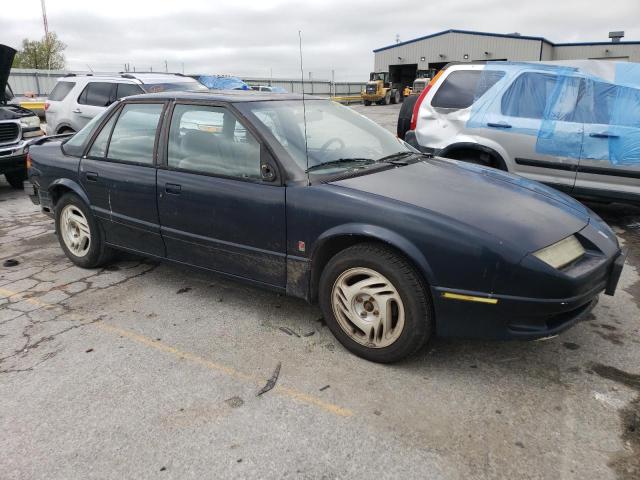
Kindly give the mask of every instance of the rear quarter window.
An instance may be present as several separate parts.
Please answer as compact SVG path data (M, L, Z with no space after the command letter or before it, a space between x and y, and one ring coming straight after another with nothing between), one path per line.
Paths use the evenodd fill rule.
M75 86L75 82L59 81L55 86L47 98L52 101L60 101L64 100L69 93L73 88Z
M504 71L464 70L456 70L449 74L435 94L430 105L437 108L463 109L469 107L486 92L498 81L504 76Z

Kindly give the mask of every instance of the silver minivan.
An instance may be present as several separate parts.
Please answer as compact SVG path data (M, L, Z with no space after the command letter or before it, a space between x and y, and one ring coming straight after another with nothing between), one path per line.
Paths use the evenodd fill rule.
M500 62L488 64L451 64L440 72L423 92L414 105L410 129L405 135L405 140L424 151L445 157L472 162L508 171L552 186L578 197L608 201L640 202L640 87L640 64L629 64L617 68L614 61L604 66L594 61L587 61L579 67L552 64ZM624 73L624 81L620 81L620 72Z

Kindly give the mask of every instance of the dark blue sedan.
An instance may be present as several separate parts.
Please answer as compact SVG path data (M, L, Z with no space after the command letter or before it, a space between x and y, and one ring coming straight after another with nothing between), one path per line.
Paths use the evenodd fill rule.
M329 327L342 344L356 354L377 362L394 362L418 350L434 335L511 339L530 339L553 335L574 324L593 307L600 293L613 294L625 259L613 232L597 215L567 196L539 184L503 172L446 159L425 156L354 111L327 100L284 94L221 91L213 93L172 93L141 95L118 102L69 139L44 139L30 149L30 182L25 185L33 201L55 218L60 245L70 260L81 267L95 268L108 261L114 250L124 250L203 268L319 303Z

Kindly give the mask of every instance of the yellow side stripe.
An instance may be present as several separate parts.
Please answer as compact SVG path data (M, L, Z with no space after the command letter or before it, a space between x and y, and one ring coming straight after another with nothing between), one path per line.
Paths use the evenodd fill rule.
M481 303L492 304L497 304L499 299L494 298L490 298L473 296L453 293L449 292L444 292L442 295L443 298L458 300L468 301Z

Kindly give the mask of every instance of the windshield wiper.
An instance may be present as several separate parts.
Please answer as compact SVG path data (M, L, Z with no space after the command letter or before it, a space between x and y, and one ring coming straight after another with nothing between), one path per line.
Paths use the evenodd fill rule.
M393 154L385 156L377 160L376 159L376 163L381 163L385 162L402 165L406 165L406 162L397 162L399 160L406 157L415 155L415 153L410 151L403 151L401 152L397 152Z
M352 163L358 165L365 165L375 163L374 160L367 158L359 158L343 158L322 163L309 167L306 171L307 173L316 170L328 167Z

